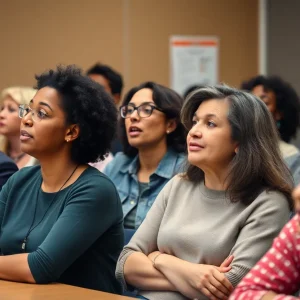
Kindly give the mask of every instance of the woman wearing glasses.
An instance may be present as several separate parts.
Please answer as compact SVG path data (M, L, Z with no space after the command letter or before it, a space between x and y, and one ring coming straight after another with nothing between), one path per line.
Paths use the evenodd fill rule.
M21 150L26 153L35 157L40 161L40 166L24 168L12 176L3 188L0 195L0 246L2 255L0 257L0 279L33 283L46 283L56 281L72 285L115 293L120 293L120 286L115 279L114 273L117 259L123 245L123 220L121 203L113 183L103 174L87 164L104 158L109 149L116 128L117 114L113 101L100 85L81 74L77 68L69 66L52 70L36 77L38 91L29 104L20 106L21 126Z
M120 131L124 149L124 153L118 153L112 162L105 168L104 173L110 177L115 184L119 193L123 207L124 221L125 228L134 229L139 227L158 194L167 182L176 174L181 171L181 167L184 161L185 141L185 133L184 128L179 119L181 108L184 100L175 92L168 88L152 82L146 82L137 87L132 88L125 97L122 105L120 111L122 119L120 119Z
M26 153L21 150L20 135L20 127L21 121L18 115L19 105L25 104L29 104L32 99L36 93L36 90L30 87L10 87L3 90L1 94L0 129L0 135L2 135L0 139L0 150L10 157L15 162L19 169L26 166L31 166L37 164L37 160L33 157Z

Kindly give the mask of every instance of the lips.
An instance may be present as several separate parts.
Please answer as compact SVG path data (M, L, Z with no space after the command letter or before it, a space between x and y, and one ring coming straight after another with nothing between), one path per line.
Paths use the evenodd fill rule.
M22 130L21 129L20 136L20 140L22 141L26 141L34 137L27 132L28 131Z
M192 151L199 151L205 148L203 146L199 144L194 142L190 142L189 145L189 150Z
M130 137L134 137L139 136L142 131L139 127L135 126L130 126L128 132Z

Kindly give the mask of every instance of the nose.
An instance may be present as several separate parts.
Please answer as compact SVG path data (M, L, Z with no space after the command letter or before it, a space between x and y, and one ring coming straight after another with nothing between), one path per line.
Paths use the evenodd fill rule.
M195 137L200 138L202 137L202 132L201 127L199 123L196 124L190 129L189 134L191 137Z
M3 119L4 119L5 115L5 109L2 109L0 112L0 118Z
M141 117L138 115L138 110L136 109L135 109L130 116L130 120L132 121L137 120Z
M21 123L22 121L23 125L28 126L26 127L31 127L33 124L32 115L30 111L28 114L23 117Z

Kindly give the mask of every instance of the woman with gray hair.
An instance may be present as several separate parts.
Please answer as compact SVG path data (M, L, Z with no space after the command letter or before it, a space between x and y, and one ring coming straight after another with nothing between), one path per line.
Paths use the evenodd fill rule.
M0 135L2 135L0 138L0 150L10 157L17 165L19 169L26 166L31 166L37 164L37 160L31 156L21 151L20 132L21 119L19 117L19 105L26 104L28 105L33 98L36 93L36 90L30 87L11 87L4 89L1 93L0 104L1 102L0 119Z
M125 288L135 287L142 299L166 300L193 299L227 299L232 290L269 248L273 240L288 220L291 203L292 178L280 154L277 141L278 135L270 113L262 101L250 94L225 86L199 88L189 95L182 110L182 121L189 131L187 138L189 166L186 173L174 177L161 191L145 219L127 246L123 249L117 264L116 275Z

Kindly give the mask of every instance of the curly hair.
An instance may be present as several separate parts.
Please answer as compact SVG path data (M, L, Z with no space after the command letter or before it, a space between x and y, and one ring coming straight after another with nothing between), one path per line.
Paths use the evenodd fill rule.
M186 100L181 113L181 120L189 131L192 127L192 122L194 114L200 105L204 102L213 99L219 99L219 101L228 101L230 106L228 116L228 120L230 124L232 140L238 142L238 151L230 163L229 168L229 174L226 180L228 185L227 192L232 202L236 202L240 201L245 204L250 204L264 189L271 190L280 191L287 197L290 207L292 207L291 194L293 183L292 177L281 155L277 141L279 138L275 124L269 111L263 101L249 93L248 93L226 86L217 85L212 87L201 88L192 92ZM184 177L193 182L198 182L204 179L204 172L196 166L190 164Z
M253 78L247 82L242 83L242 88L250 91L254 89L257 85L262 85L265 91L270 91L274 92L276 100L276 106L277 110L281 113L282 117L280 120L280 125L278 129L282 140L289 143L291 139L296 136L297 132L297 128L300 127L300 101L298 96L296 92L292 86L281 78L277 76L272 76L266 77L262 76L258 76Z
M56 70L50 70L35 76L38 90L44 87L50 87L55 89L61 96L61 105L66 117L66 125L74 124L78 124L80 131L79 137L73 141L71 149L71 157L73 161L79 164L83 164L100 160L104 160L107 153L109 152L112 141L116 132L117 122L117 110L112 99L104 90L102 86L82 74L80 69L73 65L67 66L58 66Z
M130 102L135 93L142 89L147 88L152 90L153 94L153 100L156 105L163 111L168 119L176 119L177 126L174 131L167 135L167 145L172 148L177 152L184 152L186 149L186 131L183 125L180 121L180 111L182 107L183 103L183 98L179 96L176 92L168 88L153 82L145 82L138 86L131 89L125 96L123 102L121 106L126 105ZM125 119L121 118L119 120L119 132L123 148L124 153L129 156L134 156L138 153L138 149L134 148L129 144L126 132L125 123Z
M86 74L89 75L94 74L101 75L105 78L106 78L109 84L111 91L113 95L117 94L121 94L123 86L123 83L122 76L110 67L106 65L104 65L97 63L88 70Z

